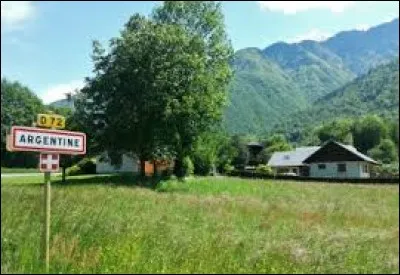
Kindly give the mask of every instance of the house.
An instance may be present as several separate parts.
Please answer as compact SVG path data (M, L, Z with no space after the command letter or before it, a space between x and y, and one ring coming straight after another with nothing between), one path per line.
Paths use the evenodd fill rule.
M140 167L140 162L138 158L134 156L134 157L130 156L126 154L122 155L122 161L120 166L112 165L110 160L106 153L104 153L96 157L96 174L121 173L139 173ZM156 168L159 173L168 169L172 169L172 163L164 160L156 160ZM154 161L145 161L145 174L149 176L154 174Z
M316 178L370 178L370 165L379 165L376 161L358 151L352 145L346 145L333 141L329 141L321 146L295 148L295 150L286 152L278 152L274 153L268 163L269 166L274 169L276 173L291 172L299 176L306 176Z
M304 163L304 160L321 147L318 146L311 147L299 147L292 151L277 152L273 153L273 154L268 162L268 166L272 168L276 174L289 173L293 173L299 176L309 176L308 169L308 165Z
M122 172L127 172L138 173L139 171L138 159L127 155L123 155L122 157L122 161L120 166L116 166L112 165L110 160L106 153L104 153L96 157L96 173L99 174L115 173Z

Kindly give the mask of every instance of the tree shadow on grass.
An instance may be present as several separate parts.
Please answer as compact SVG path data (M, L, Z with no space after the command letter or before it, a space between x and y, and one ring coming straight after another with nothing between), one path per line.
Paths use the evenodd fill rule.
M120 186L135 187L146 188L150 189L155 190L163 180L167 180L167 177L142 177L139 175L130 173L128 174L121 174L99 175L88 175L77 177L67 177L64 183L61 178L54 179L52 182L52 186L62 187L66 187L82 185L99 185Z

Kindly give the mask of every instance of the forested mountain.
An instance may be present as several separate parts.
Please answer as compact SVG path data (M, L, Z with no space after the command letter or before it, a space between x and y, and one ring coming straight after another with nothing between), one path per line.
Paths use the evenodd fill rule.
M274 128L275 130L290 134L310 126L317 125L338 118L353 117L357 117L368 114L376 114L383 117L392 118L398 118L399 110L399 59L398 58L385 65L380 65L374 69L372 69L366 74L359 77L337 90L316 101L314 105L302 111L293 113L290 118L283 122L276 124Z
M329 113L340 107L345 115L351 116L372 111L377 111L386 105L388 112L397 112L391 107L387 108L385 101L393 99L394 91L398 90L398 77L396 82L394 75L395 64L384 66L365 74L377 66L388 63L398 55L399 45L399 19L391 21L365 31L350 31L342 32L323 42L318 42L309 40L291 44L280 42L274 44L263 50L249 48L238 51L235 55L235 61L233 65L235 72L229 92L231 105L227 108L225 116L225 125L230 133L253 133L258 134L271 131L277 124L286 125L293 125L292 117L296 117L299 123L303 121L309 121L310 114L319 110L324 111L325 115L314 114L316 118L329 118L335 113ZM374 96L377 89L385 89L380 96ZM299 112L299 107L305 111Z
M235 72L235 76L229 87L230 104L226 111L225 118L228 131L234 133L244 133L255 132L259 129L263 129L266 125L279 122L279 119L285 114L282 110L299 110L305 107L307 103L300 90L289 75L263 55L261 50L253 48L239 50L236 54L233 66Z
M342 58L343 61L349 69L358 75L366 73L370 69L380 64L386 63L392 59L394 55L398 55L399 47L399 20L398 18L390 22L373 27L367 31L351 31L341 32L329 39L321 43L321 45L327 48Z
M224 125L229 133L256 134L261 134L281 129L292 132L296 129L310 125L314 125L337 116L356 116L370 112L390 116L398 116L398 61L399 39L399 19L388 22L364 31L351 31L341 32L327 40L322 42L308 40L292 44L281 42L276 43L264 49L250 48L243 49L236 52L232 64L234 76L229 87L229 103L224 116ZM72 103L65 99L52 103L53 106L71 107ZM380 66L393 60L397 55L397 60L387 65Z
M295 44L289 44L281 42L272 45L263 51L266 56L275 62L289 74L299 86L306 99L310 103L336 89L353 79L355 75L345 66L340 57L322 46L317 42L308 40Z

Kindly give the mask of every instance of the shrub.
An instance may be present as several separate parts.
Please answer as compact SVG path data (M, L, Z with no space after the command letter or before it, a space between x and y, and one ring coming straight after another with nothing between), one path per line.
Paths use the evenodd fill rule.
M77 175L90 174L95 174L96 172L96 164L95 159L91 158L84 158L75 165L74 165L66 170L66 174L69 176Z
M190 158L188 156L183 159L182 167L183 171L182 171L184 176L188 176L193 175L194 171L194 166Z
M234 166L233 166L229 164L225 164L223 168L224 173L229 174L235 169Z
M195 155L194 157L193 155L194 174L199 175L205 176L210 174L210 172L212 169L212 161L204 157L201 157L197 155Z
M272 175L273 173L272 168L267 165L261 164L257 166L256 171L258 173L266 175Z
M388 178L395 177L399 177L399 163L392 163L390 164L384 164L380 166L373 166L371 170L371 176L376 177Z

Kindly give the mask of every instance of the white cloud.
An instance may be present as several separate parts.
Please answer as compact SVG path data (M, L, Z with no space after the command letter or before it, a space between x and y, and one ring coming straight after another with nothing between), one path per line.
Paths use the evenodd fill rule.
M35 8L32 3L32 1L1 1L1 29L7 31L18 29L22 27L24 23L33 17L35 13Z
M257 1L260 7L263 9L269 10L273 12L282 12L285 14L295 14L299 12L302 12L313 9L327 9L334 13L338 13L342 12L347 8L353 5L356 1Z
M66 99L66 93L70 93L74 94L77 90L82 89L84 86L84 81L80 80L75 80L68 83L50 86L42 93L41 97L44 103L47 104L51 103L57 100L64 99Z
M289 39L286 39L286 42L291 43L295 43L300 42L304 40L309 40L322 41L332 36L331 34L324 32L319 29L314 28L307 32L303 34L301 34Z

